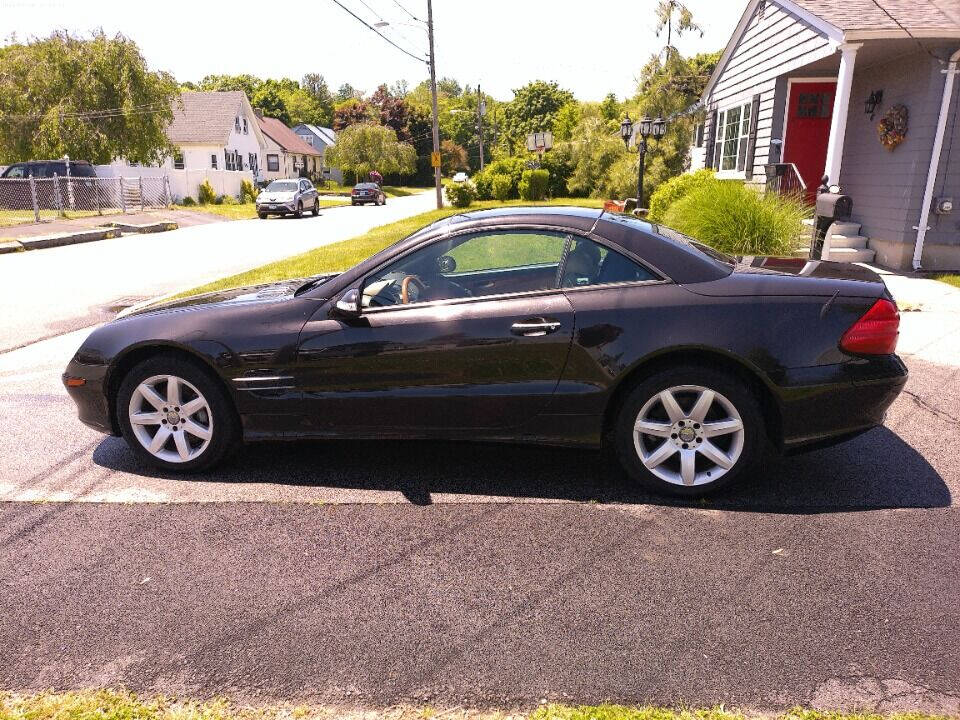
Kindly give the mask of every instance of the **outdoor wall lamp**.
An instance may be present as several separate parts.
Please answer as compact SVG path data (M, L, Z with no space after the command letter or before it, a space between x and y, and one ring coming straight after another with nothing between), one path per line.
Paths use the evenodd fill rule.
M639 142L635 142L635 150L638 154L637 206L642 208L643 188L643 180L645 155L647 150L647 138L659 139L664 136L667 128L667 122L661 117L653 119L645 115L635 125L627 112L620 126L620 133L628 152L631 152L630 142L636 132L639 136Z
M871 120L873 120L877 106L882 103L883 95L883 90L874 90L870 95L865 102L865 114L869 115Z

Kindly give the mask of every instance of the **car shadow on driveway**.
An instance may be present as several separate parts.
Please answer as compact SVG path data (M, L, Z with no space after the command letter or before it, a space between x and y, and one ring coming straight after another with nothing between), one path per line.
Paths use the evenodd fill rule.
M435 495L457 495L459 500L487 501L508 499L668 505L754 512L817 513L899 508L930 508L950 506L952 491L925 458L890 430L882 426L839 446L788 458L773 455L765 459L757 475L705 499L686 501L651 494L630 481L609 454L589 450L456 442L400 441L342 441L250 444L219 468L200 476L171 476L142 463L116 438L105 439L94 452L94 461L101 466L128 473L188 482L261 483L334 489L401 492L412 504L431 505Z

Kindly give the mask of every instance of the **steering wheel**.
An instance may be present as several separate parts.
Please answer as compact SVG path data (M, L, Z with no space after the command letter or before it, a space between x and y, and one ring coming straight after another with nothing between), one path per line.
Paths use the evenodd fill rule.
M401 300L402 304L409 304L410 300L409 295L409 287L410 283L414 283L419 287L418 295L426 289L426 287L422 281L415 275L408 275L403 278L401 285Z

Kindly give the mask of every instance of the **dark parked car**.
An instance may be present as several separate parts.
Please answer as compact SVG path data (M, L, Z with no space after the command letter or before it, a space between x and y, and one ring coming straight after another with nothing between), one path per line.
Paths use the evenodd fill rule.
M906 381L907 369L894 353L900 318L880 277L860 266L792 259L727 257L669 229L628 216L578 208L516 207L465 213L436 222L343 273L192 297L117 320L92 332L68 366L63 378L85 424L125 438L135 453L168 470L200 470L212 466L242 440L277 438L454 438L595 447L609 441L631 476L663 491L694 495L718 488L750 471L767 440L786 453L842 441L879 424Z
M381 186L376 183L367 182L356 184L351 193L351 205L355 205L371 203L378 205L384 205L386 202L386 196Z
M66 177L68 173L67 164L65 160L55 160L53 161L31 161L16 163L8 167L0 177L5 178L26 178L30 177L41 178ZM69 161L69 173L71 177L84 177L93 178L97 177L93 167L88 161Z
M11 165L4 170L0 179L23 180L32 177L49 181L35 184L33 191L39 209L55 209L59 207L52 180L55 176L62 179L68 177L67 161L61 160L20 162ZM63 180L59 181L61 194L59 203L69 209L92 209L98 206L96 175L94 167L87 161L69 161L69 181ZM4 191L0 205L4 209L27 210L33 209L33 195L25 187L23 192Z

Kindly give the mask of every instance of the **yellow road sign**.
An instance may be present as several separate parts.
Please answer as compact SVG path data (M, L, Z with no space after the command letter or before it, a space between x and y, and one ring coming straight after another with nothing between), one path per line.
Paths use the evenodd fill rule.
M431 166L435 168L441 167L441 152L431 152Z

